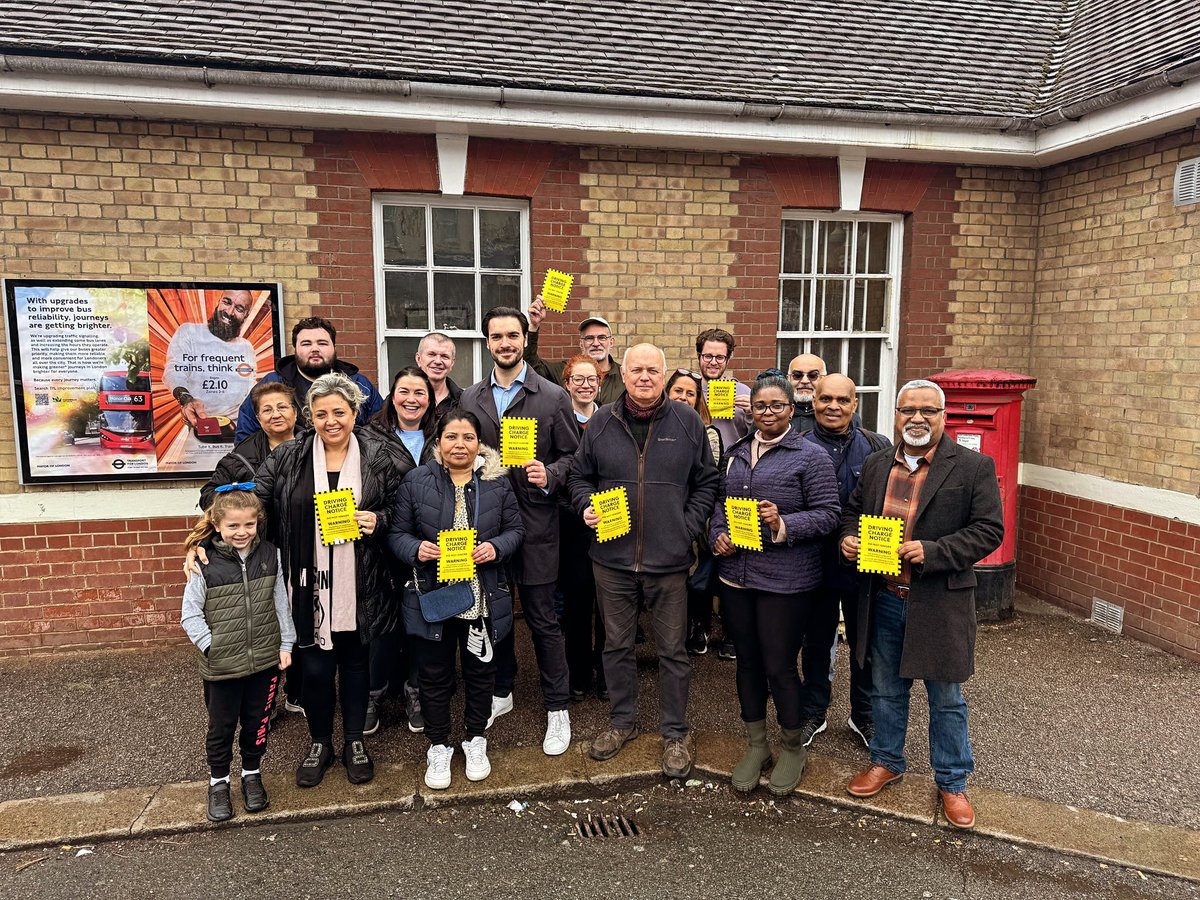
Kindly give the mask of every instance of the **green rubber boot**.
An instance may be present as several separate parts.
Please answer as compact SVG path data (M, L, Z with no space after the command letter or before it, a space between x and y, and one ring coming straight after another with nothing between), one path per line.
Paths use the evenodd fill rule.
M803 734L801 729L781 729L781 751L770 778L768 788L775 797L784 797L791 794L800 781L805 766L807 754L803 744Z
M758 786L760 775L770 765L772 757L766 734L766 724L764 719L759 721L745 723L748 740L748 746L745 754L732 770L732 785L739 792L749 792Z

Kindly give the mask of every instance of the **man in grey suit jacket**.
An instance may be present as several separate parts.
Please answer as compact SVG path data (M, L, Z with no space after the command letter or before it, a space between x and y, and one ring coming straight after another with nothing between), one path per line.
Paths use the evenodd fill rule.
M463 392L458 403L480 420L480 442L501 449L501 422L505 417L530 418L537 420L535 459L507 469L527 533L514 571L525 619L532 633L547 717L547 730L542 749L549 755L564 754L570 745L569 682L564 636L555 611L554 591L558 573L559 537L558 490L563 487L578 443L570 399L563 388L539 376L523 359L528 333L528 321L523 313L513 308L495 307L486 312L481 325L495 366L490 374ZM512 709L512 689L517 669L512 634L496 645L497 671L491 721Z
M930 757L946 818L953 826L970 828L976 819L964 788L974 766L961 683L973 674L976 631L974 564L998 547L1003 539L1003 517L993 459L960 446L944 435L945 401L942 389L931 381L919 380L906 383L897 396L896 427L902 442L868 456L859 481L843 512L839 546L845 559L856 562L859 552L859 518L863 515L898 517L903 520L899 575L870 575L859 579L859 663L869 651L872 663L872 710L876 731L870 742L871 766L850 780L848 792L866 798L903 776L910 690L914 679L924 679L930 703Z

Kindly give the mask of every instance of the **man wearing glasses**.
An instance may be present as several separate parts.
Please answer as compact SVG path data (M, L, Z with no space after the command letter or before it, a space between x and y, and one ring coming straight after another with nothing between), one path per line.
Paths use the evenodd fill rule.
M792 426L802 434L807 434L813 430L815 421L814 396L817 381L827 374L826 364L821 357L807 353L796 356L790 363L787 374L795 389L796 407Z
M972 828L976 816L964 790L974 765L962 685L973 673L976 630L974 564L1001 545L1004 528L994 461L945 437L945 399L942 389L932 381L914 380L904 385L897 396L895 427L902 441L895 450L885 448L868 457L857 485L843 510L839 547L846 560L857 561L859 550L859 519L862 514L901 518L900 574L860 576L858 653L860 666L869 651L872 661L872 712L876 732L869 742L871 765L848 782L849 794L868 798L903 777L910 691L913 679L924 679L930 706L930 757L943 811L952 826Z
M705 393L710 381L724 378L735 348L735 341L730 333L722 329L712 328L700 333L695 342L700 372L703 376ZM750 431L752 423L750 412L751 388L738 381L735 391L735 414L733 419L714 419L712 425L721 436L723 447L728 448Z
M580 325L580 352L594 360L600 381L595 403L600 406L613 402L623 394L624 388L618 365L612 355L614 343L609 323L604 317L594 316L585 319ZM524 359L539 375L561 385L565 362L553 363L542 359L538 352L538 333L547 311L539 293L528 308L529 330Z

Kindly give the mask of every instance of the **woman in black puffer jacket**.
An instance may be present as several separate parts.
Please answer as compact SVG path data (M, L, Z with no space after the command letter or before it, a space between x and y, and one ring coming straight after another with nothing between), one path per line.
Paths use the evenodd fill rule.
M491 709L496 666L493 647L512 630L512 604L507 563L520 549L525 533L517 502L496 450L478 444L479 422L472 413L455 408L438 423L435 461L413 470L402 483L391 524L390 548L401 564L412 569L412 577L403 592L403 618L417 658L425 734L430 740L425 781L429 788L444 789L450 785L450 702L456 683L456 657L461 657L466 706L464 751L468 779L481 780L490 773L485 734ZM420 596L445 586L437 581L438 532L468 528L476 532L475 577L468 582L471 605L460 614L430 623L422 613Z
M306 413L314 430L274 450L259 470L255 492L266 505L272 542L282 549L281 562L288 585L297 634L298 662L304 671L302 701L313 743L297 770L297 785L308 788L319 783L334 759L332 744L335 684L340 695L344 743L342 759L352 784L371 780L374 767L362 739L368 696L368 644L396 628L400 617L385 541L400 480L392 448L367 429L354 429L355 417L365 399L355 383L342 374L332 373L316 379L306 396ZM353 489L361 540L330 546L322 545L316 521L314 493L341 487Z

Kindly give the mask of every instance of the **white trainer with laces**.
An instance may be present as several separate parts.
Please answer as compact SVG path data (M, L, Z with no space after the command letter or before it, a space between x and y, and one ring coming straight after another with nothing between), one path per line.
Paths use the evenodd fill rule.
M563 754L569 749L571 742L571 728L569 714L567 710L547 712L547 728L544 739L543 746L544 753L549 756L555 756Z
M431 745L427 752L427 768L424 778L425 785L432 789L447 789L451 783L451 762L454 751L453 747L446 745Z
M486 779L491 774L491 765L486 753L487 747L487 739L482 736L477 736L471 740L462 742L462 746L466 762L466 774L469 781L480 781Z
M512 692L502 697L496 696L492 697L491 713L486 726L488 729L494 724L495 719L512 711L514 707Z

